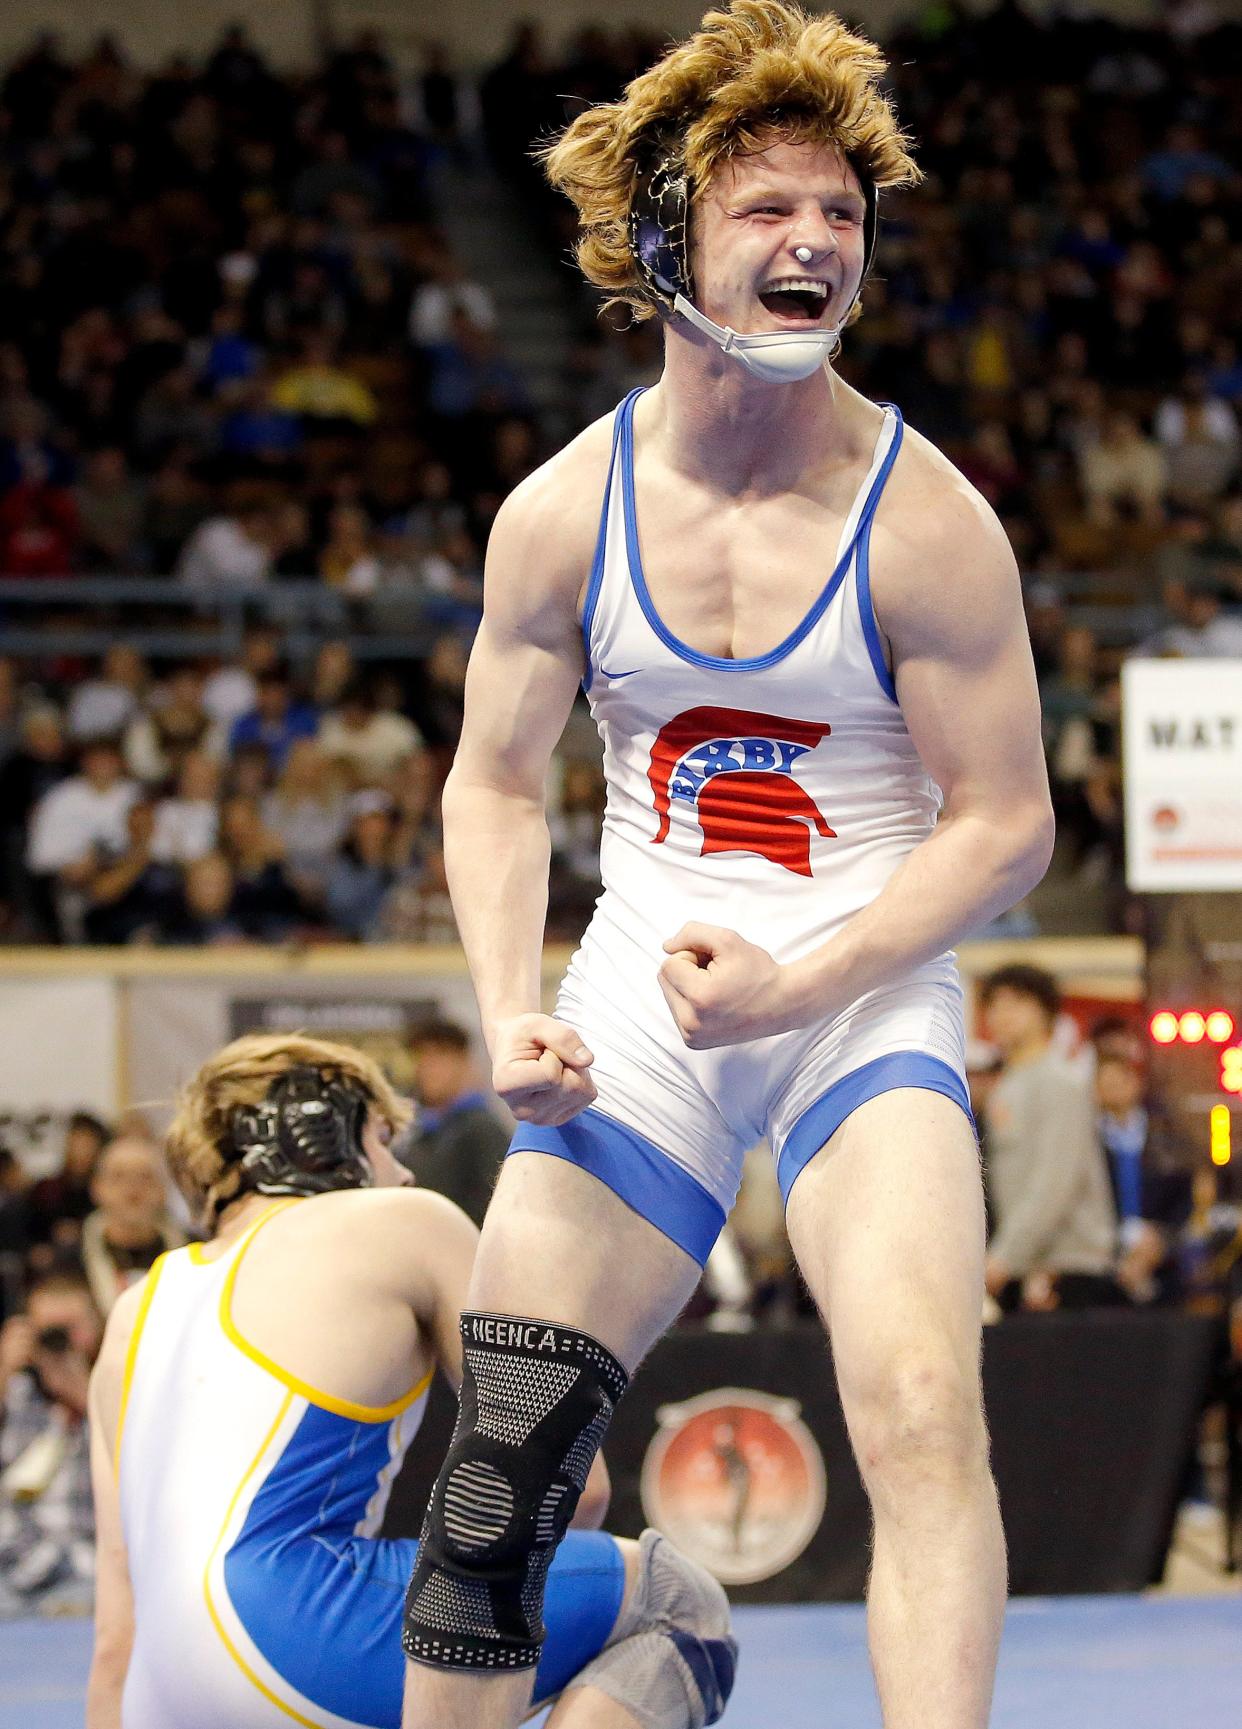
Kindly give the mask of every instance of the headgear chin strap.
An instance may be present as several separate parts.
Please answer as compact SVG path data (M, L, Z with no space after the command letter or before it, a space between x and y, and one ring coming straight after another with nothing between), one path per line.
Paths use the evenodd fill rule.
M840 326L803 333L794 331L742 334L712 321L680 293L673 298L673 309L719 346L724 353L734 355L749 373L765 382L780 383L797 381L809 377L830 359L839 345Z
M361 1141L370 1101L363 1087L335 1071L301 1065L278 1077L260 1104L241 1108L235 1115L224 1151L231 1162L240 1163L242 1176L239 1193L251 1190L266 1194L310 1196L338 1189L371 1187L375 1180Z
M805 379L822 367L838 348L841 330L871 267L877 239L878 211L876 188L859 176L866 203L864 222L864 268L854 300L835 329L742 334L712 321L693 304L688 247L689 188L685 171L676 165L676 149L665 143L654 167L640 177L631 206L629 225L631 251L649 295L685 319L763 382L784 383Z

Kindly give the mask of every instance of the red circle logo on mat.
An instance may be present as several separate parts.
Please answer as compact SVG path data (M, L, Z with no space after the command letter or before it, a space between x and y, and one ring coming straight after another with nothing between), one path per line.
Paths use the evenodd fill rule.
M797 1401L726 1387L657 1411L659 1427L648 1449L641 1474L641 1498L647 1520L726 1585L753 1583L777 1575L802 1553L820 1526L826 1503L826 1477L821 1451L802 1419Z

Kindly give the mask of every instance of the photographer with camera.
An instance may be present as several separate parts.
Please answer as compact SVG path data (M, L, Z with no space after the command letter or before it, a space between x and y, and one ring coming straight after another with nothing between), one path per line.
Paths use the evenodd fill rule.
M102 1322L84 1277L74 1272L56 1272L37 1281L29 1291L24 1313L11 1318L0 1331L0 1617L88 1611L92 1602L94 1570L94 1521L90 1482L87 1413L89 1377L102 1337Z

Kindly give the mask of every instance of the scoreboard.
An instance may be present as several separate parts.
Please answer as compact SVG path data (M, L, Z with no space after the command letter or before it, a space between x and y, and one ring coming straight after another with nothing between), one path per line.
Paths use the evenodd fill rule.
M1220 1173L1242 1163L1242 660L1142 660L1127 660L1122 671L1122 717L1127 885L1143 897L1147 928L1147 1002L1153 1088L1178 1119L1195 1164L1206 1156Z

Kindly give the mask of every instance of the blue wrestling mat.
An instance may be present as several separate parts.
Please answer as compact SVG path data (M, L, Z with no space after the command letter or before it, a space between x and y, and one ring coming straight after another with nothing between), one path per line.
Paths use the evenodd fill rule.
M1242 1718L1242 1596L1179 1599L1125 1597L1018 1600L1009 1609L992 1729L1236 1729ZM741 1607L736 1616L742 1649L738 1686L724 1721L734 1729L817 1729L879 1729L880 1719L868 1671L862 1608L852 1606ZM80 1621L0 1623L0 1729L81 1729L91 1628Z

